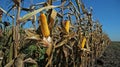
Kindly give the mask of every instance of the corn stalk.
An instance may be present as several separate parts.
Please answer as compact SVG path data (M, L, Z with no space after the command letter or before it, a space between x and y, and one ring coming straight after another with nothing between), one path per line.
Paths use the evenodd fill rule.
M7 35L1 36L2 37L0 43L3 39L2 46L2 47L1 51L5 54L1 57L3 58L1 62L2 66L9 67L11 66L16 67L30 67L28 66L35 67L71 67L69 66L76 67L94 67L96 63L96 59L100 57L104 51L105 47L110 43L110 39L109 38L106 34L102 32L102 27L99 22L95 21L92 20L92 9L90 10L86 9L86 7L82 1L80 0L75 0L75 3L71 0L67 1L68 0L61 0L59 5L54 6L56 5L53 3L58 1L50 0L45 1L47 2L42 2L32 5L31 4L28 9L20 5L23 3L23 0L13 0L14 4L14 8L12 7L13 12L16 12L13 10L17 9L17 13L14 19L12 15L13 14L8 14L6 13L10 13L10 11L7 12L1 8L0 8L4 13L11 17L13 21L15 21L12 26L12 30L10 27L11 32ZM28 26L28 29L24 28L23 29L24 25L28 23L30 20L33 26L33 27ZM29 12L22 17L20 17L21 11L24 11ZM7 33L7 27L6 25L4 32L4 34ZM2 21L1 25L4 25ZM37 23L39 25L34 25ZM6 43L4 45L3 41L4 42ZM35 17L40 17L38 18Z

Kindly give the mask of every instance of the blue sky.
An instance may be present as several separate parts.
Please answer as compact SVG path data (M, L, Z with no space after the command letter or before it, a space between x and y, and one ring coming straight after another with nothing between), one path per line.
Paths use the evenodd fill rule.
M120 27L119 29L120 25L120 0L82 0L84 3L87 9L88 8L91 6L93 9L93 19L95 20L99 20L100 22L103 26L103 31L108 34L111 40L116 41L120 41L120 29L119 31ZM25 5L27 4L28 7L30 4L34 4L31 2L30 1L31 0L25 0L24 6ZM5 5L6 2L3 0L1 0L0 3L1 4L0 7L2 4L2 7L4 7L6 6L3 6L3 3ZM34 0L36 1L33 0L33 2L39 2L39 0ZM9 3L10 2L6 3L9 4ZM5 8L6 10L8 9L6 8ZM11 0L6 0L9 1ZM40 0L43 1L45 0ZM27 3L29 2L29 4Z
M108 34L111 40L116 41L120 41L120 0L83 0L83 1L87 7L88 7L92 6L93 8L93 14L94 20L98 19L103 26L103 31Z

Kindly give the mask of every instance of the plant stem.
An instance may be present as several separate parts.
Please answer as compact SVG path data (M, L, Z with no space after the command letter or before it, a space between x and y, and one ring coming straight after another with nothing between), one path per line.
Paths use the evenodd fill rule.
M14 58L16 58L18 53L19 41L20 33L19 35L19 30L20 22L18 20L20 17L20 13L21 9L20 4L21 1L20 1L18 6L17 7L17 11L18 9L17 14L16 21L16 25L14 29L14 33L13 36L15 37L14 42L15 40L14 47Z

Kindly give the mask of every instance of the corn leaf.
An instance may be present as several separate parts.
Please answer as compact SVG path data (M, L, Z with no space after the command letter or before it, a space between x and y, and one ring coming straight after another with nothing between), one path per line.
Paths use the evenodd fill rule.
M38 13L43 10L47 9L56 8L60 6L45 6L47 7L40 8L36 10L25 15L21 18L19 20L20 22L24 22L28 19L32 17L34 15Z
M52 9L49 21L49 25L50 31L52 29L55 23L54 24L57 14L57 12L53 9Z
M39 40L40 40L40 36L31 30L29 29L30 30L25 30L26 35L27 35L26 39Z

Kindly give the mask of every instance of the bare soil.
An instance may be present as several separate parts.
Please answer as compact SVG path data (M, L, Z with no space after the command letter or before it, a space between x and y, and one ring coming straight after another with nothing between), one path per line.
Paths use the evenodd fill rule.
M120 67L120 42L113 42L107 47L106 48L103 54L97 61L98 62L96 67ZM102 63L102 64L101 65L101 63Z

